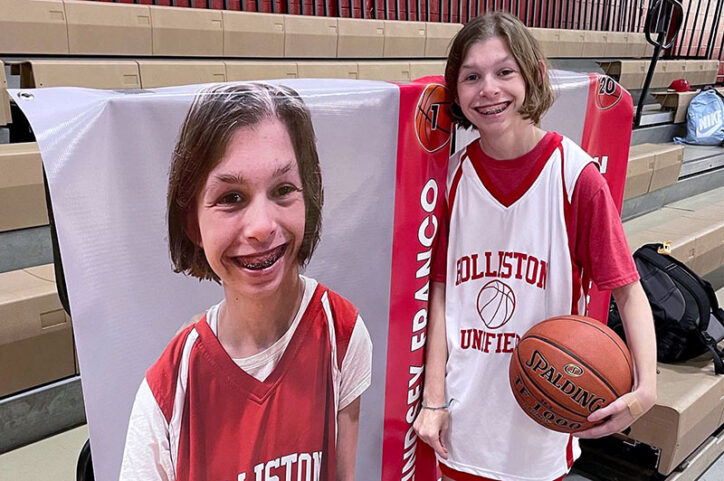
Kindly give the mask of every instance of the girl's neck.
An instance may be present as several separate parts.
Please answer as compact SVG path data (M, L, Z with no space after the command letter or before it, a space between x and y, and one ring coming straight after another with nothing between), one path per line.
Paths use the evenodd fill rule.
M517 129L509 129L498 135L484 135L481 131L480 145L484 153L489 157L496 160L511 160L521 157L531 151L545 135L545 131L531 123L527 123L523 128Z
M222 345L232 358L241 358L253 355L269 347L282 337L292 323L300 307L304 291L304 280L297 275L292 277L273 294L266 297L247 298L225 288L225 300L219 312L218 327L218 338Z

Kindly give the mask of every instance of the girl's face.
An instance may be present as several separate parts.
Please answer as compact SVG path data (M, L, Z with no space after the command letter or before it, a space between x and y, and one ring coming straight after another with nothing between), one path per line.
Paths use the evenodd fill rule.
M201 246L211 267L223 282L224 287L242 295L256 297L276 293L280 288L294 286L299 268L297 257L304 236L305 224L305 207L300 176L295 153L286 127L276 118L271 118L253 126L240 128L234 132L219 163L209 174L196 200L198 228Z
M497 36L486 40L477 42L470 46L460 68L457 81L458 97L457 101L466 117L477 127L481 134L493 139L502 132L529 127L531 121L524 118L518 113L525 100L526 84L519 67L503 38Z

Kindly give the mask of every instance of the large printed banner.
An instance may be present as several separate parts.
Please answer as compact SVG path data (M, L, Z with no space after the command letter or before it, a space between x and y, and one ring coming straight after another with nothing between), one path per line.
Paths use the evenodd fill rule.
M170 162L183 120L202 85L149 90L108 91L68 88L10 91L30 122L40 147L50 192L77 345L96 479L110 481L118 478L132 401L144 374L183 324L224 297L221 286L173 273L168 248L166 195ZM373 344L371 387L362 395L356 480L431 481L438 477L431 451L418 443L411 426L421 404L431 250L440 220L449 154L475 138L471 132L452 133L442 79L428 78L409 84L339 80L286 80L277 82L297 91L311 113L324 188L321 241L304 273L353 301L364 320ZM567 135L599 160L619 208L622 201L633 108L630 96L609 78L553 71L558 99L543 121L543 127ZM238 479L267 481L287 479L285 463L271 463ZM605 320L609 293L594 293L591 299L591 315Z

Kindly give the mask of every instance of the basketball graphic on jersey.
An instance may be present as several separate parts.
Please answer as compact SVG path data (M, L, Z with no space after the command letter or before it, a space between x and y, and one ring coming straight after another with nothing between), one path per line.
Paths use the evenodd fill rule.
M439 84L431 84L426 87L419 99L417 107L415 110L415 129L418 140L420 144L427 152L432 153L441 149L450 142L452 121L448 110L451 104L447 88Z
M601 75L597 79L595 103L600 110L606 110L612 108L619 102L623 95L622 87L610 77Z
M513 291L508 285L501 281L496 279L485 284L481 289L477 297L477 310L484 324L491 329L496 329L507 323L511 318L515 309L515 296Z

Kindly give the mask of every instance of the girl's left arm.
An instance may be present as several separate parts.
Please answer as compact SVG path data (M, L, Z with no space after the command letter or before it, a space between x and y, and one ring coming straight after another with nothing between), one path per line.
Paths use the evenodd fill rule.
M620 312L628 344L634 363L634 387L632 392L625 394L607 406L592 413L587 419L592 422L608 418L604 423L584 431L574 434L581 438L598 438L622 431L628 427L639 417L653 406L656 400L656 343L653 319L649 303L639 281L613 289L612 293Z
M336 453L337 481L354 481L355 477L355 465L357 449L359 424L360 402L360 397L357 398L338 412L338 427Z

